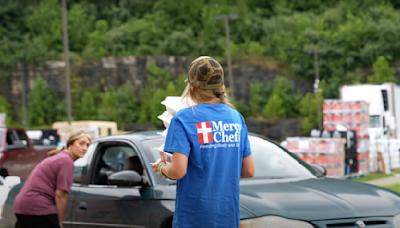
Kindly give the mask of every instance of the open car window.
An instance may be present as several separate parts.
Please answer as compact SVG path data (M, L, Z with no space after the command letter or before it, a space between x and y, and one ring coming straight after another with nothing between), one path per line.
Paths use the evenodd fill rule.
M85 155L81 158L77 159L74 163L75 168L74 169L74 183L77 184L81 184L82 180L82 176L86 174L86 170L89 163L89 162L93 156L93 154L97 146L97 143L93 143L89 146L88 150Z
M90 186L94 187L97 186L105 186L109 185L108 181L108 177L115 173L128 170L135 171L142 176L144 173L144 171L140 157L136 151L131 145L119 142L114 145L110 143L100 144L99 148L96 152L94 159L94 163L93 170L90 182Z

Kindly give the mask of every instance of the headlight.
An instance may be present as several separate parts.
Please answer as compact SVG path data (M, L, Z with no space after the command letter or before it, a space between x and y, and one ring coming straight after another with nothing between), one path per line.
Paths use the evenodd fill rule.
M400 214L396 214L398 215L394 216L394 228L400 228Z
M299 228L314 228L314 226L307 222L302 221L298 220L287 219L282 217L274 216L266 216L258 218L243 220L241 222L241 227L244 228L290 228L294 227Z

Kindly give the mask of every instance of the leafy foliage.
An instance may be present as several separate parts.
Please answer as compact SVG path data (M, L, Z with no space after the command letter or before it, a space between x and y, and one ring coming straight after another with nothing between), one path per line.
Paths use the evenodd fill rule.
M28 115L27 116L27 122L29 127L38 126L49 126L57 120L58 113L57 112L58 101L57 97L53 88L49 87L45 81L40 77L36 78L34 86L30 92L28 96L29 100L27 110Z
M215 20L215 15L238 14L238 20L229 20L232 53L233 59L248 56L270 59L263 62L268 67L268 61L278 62L286 76L293 76L312 81L315 77L313 57L306 52L320 48L325 52L319 55L319 70L321 79L327 82L323 92L324 97L334 98L338 96L338 86L366 82L376 83L397 81L394 72L389 66L400 57L400 0L337 0L333 1L317 0L246 0L242 1L216 0L182 1L178 4L173 0L117 0L113 1L97 0L69 0L68 5L68 25L71 60L96 61L106 56L141 55L159 55L192 56L207 55L219 57L226 57L224 20ZM61 59L63 50L60 0L15 0L0 2L0 77L8 76L18 61L37 62ZM107 120L115 119L121 125L137 122L149 122L160 123L157 117L164 108L158 103L168 95L180 95L185 83L173 80L170 72L157 68L154 64L149 66L148 81L142 85L140 91L134 91L131 84L105 91L96 91L73 87L74 119L97 118ZM314 127L314 111L306 112L304 107L313 105L314 96L310 94L302 98L291 83L280 76L274 82L267 85L256 83L251 85L251 96L249 101L239 100L233 102L245 115L268 118L306 117L303 123ZM52 89L46 91L31 90L28 109L30 126L46 124L55 119L65 119L65 102L57 100ZM363 70L373 67L373 74L367 78ZM37 80L35 87L43 89L48 86ZM97 109L91 108L94 103Z
M12 120L13 118L12 113L11 106L8 102L4 97L0 96L0 113L5 113L6 115L6 125L9 126L13 124Z
M368 78L368 82L371 83L375 83L379 84L387 82L396 82L395 73L394 69L390 68L387 61L384 56L379 56L373 65L373 69L374 75L369 76Z

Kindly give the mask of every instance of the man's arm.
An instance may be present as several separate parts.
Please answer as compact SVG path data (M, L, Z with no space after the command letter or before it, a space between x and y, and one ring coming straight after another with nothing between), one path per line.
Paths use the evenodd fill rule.
M58 213L58 217L60 226L62 228L62 223L65 212L66 207L69 193L67 191L63 190L56 190L55 195L55 201Z

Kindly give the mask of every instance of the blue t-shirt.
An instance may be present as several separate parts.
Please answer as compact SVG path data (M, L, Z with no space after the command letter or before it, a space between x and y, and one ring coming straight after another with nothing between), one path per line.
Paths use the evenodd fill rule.
M240 188L239 184L241 175L242 159L251 154L248 138L248 131L243 118L239 112L224 104L199 104L192 108L184 109L175 114L171 121L165 143L164 151L182 153L188 157L188 166L186 175L181 179L177 181L177 190L176 205L173 223L174 228L204 227L211 228L240 228L240 219L239 202Z

